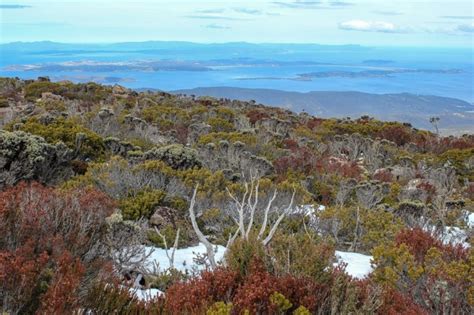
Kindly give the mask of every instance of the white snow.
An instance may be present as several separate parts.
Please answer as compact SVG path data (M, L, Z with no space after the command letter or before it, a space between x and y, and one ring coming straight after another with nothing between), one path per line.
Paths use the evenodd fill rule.
M467 218L467 223L468 227L473 228L474 228L474 212L472 213L470 213Z
M197 254L201 255L206 254L206 247L202 244L191 247L179 249L176 250L174 256L174 268L180 271L190 273L197 270L202 270L204 266L196 264L194 260ZM146 256L151 252L153 253L144 261L143 268L153 271L154 267L158 266L158 272L166 272L170 267L170 263L165 250L160 248L149 246L144 246ZM157 289L146 289L128 288L139 300L148 301L165 293ZM225 249L223 246L215 246L215 259L218 263L222 261ZM171 250L167 253L171 256Z
M163 294L165 294L163 292L157 289L137 289L129 288L130 292L134 295L140 300L144 301L148 301L154 299L154 298Z
M323 205L318 205L308 204L304 204L306 205L301 205L297 206L293 212L294 213L302 213L305 215L314 215L318 212L324 211L327 208Z
M373 269L371 265L372 256L351 252L336 251L335 253L337 258L339 262L347 263L346 270L347 274L357 279L361 279L367 276Z
M176 250L174 256L174 268L183 272L191 272L195 270L200 270L204 268L203 266L199 266L195 264L194 259L198 253L201 255L206 254L206 249L204 245L200 243L200 244L196 246L179 249ZM148 246L145 249L147 254L153 251L151 255L145 260L145 268L152 270L155 264L158 264L160 271L164 271L170 268L169 260L164 249ZM219 245L215 247L215 258L216 262L222 261L225 251L225 247ZM171 248L168 253L171 255Z
M466 242L467 238L467 234L466 230L456 227L446 226L445 231L442 236L441 239L444 244L453 244L455 245L460 244L467 248L468 247L470 247L470 244Z

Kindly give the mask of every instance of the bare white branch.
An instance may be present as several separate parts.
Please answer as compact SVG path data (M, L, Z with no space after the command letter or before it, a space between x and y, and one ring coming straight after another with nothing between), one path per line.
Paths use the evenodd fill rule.
M204 234L200 230L196 221L196 218L194 210L196 196L198 188L197 184L194 190L192 198L190 203L189 212L190 217L193 228L199 240L206 248L208 258L211 268L215 268L217 265L215 261L214 254L213 246L208 240Z

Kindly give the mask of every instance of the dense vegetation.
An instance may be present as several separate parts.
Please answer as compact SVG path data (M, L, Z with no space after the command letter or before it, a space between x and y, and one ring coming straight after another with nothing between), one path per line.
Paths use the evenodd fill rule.
M466 219L474 212L474 135L444 137L397 122L381 122L365 116L357 119L323 119L250 102L146 92L139 93L117 86L63 82L54 83L45 78L26 80L2 78L0 84L0 310L9 314L59 314L77 312L138 314L469 314L474 308L472 230ZM153 272L142 270L134 257L142 253L140 244L169 249L177 237L175 247L183 248L206 242L212 247L219 245L226 248L225 261L213 263L212 251L196 260L207 270L187 273L173 268ZM335 261L335 249L373 255L373 272L364 279L355 279L345 273L345 264ZM128 290L130 275L139 271L145 278L142 287L159 289L166 294L147 301L140 300ZM450 238L453 230L461 233L462 240Z

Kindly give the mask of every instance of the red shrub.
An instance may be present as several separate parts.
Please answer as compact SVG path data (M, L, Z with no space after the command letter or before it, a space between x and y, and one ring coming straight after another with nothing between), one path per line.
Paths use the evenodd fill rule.
M54 277L48 288L47 292L43 295L41 303L41 312L48 314L65 314L75 309L79 306L79 299L76 293L85 270L84 266L78 259L74 259L68 252L64 252L58 260L57 267Z
M274 167L278 175L286 174L288 170L292 170L301 172L308 173L315 169L316 161L314 154L311 150L305 147L294 148L294 149L290 155L282 157L274 161Z
M379 137L393 142L400 146L408 143L412 141L412 135L409 128L403 126L395 125L388 125L383 127L383 129L381 129L377 135Z
M393 289L389 288L385 288L383 294L382 300L383 302L381 306L377 311L378 314L383 315L396 315L400 314L409 315L420 315L429 314L428 312L415 303L415 301L410 297L405 295Z
M419 149L420 148L423 152L431 152L437 154L441 154L449 150L456 149L465 149L474 148L474 135L465 135L461 137L437 137L436 135L423 133L423 134L418 133L414 138L413 141Z
M187 144L189 131L187 126L183 124L179 124L174 127L174 128L176 132L176 137L179 143L183 144Z
M285 149L288 149L292 151L293 152L295 152L298 148L299 147L298 142L292 139L287 139L283 140L283 145Z
M334 157L330 157L328 160L324 160L323 163L322 171L331 174L337 174L342 177L349 178L360 179L362 173L362 169L356 162L352 162L344 159Z
M306 125L309 129L313 130L321 125L324 120L324 119L312 117L306 124Z
M271 314L276 312L275 306L270 303L270 296L279 290L277 279L271 275L262 267L261 263L254 263L254 264L250 273L245 280L245 281L238 289L233 300L233 304L237 314L243 313L245 310L249 310L251 314Z
M419 189L422 190L426 193L427 197L427 203L431 202L434 197L435 197L436 193L436 187L433 185L425 181L424 181L417 185L418 190Z
M474 182L470 182L467 186L464 192L464 194L467 199L474 200Z
M251 124L253 125L257 122L264 119L270 118L270 115L263 110L256 109L252 109L247 112L247 117L248 117Z
M91 263L100 257L93 254L104 228L105 218L113 212L113 205L109 198L97 191L75 191L64 193L33 183L21 183L15 187L10 188L0 193L0 263L0 308L8 312L34 313L39 306L40 299L45 309L57 313L74 306L77 298L75 291L81 280L83 272L83 259ZM100 270L100 265L95 265L93 272Z
M376 171L373 176L373 179L383 182L392 182L393 180L393 175L389 170L385 169L381 169Z
M172 285L166 292L166 309L172 314L179 314L188 313L192 314L201 313L217 301L230 301L238 284L238 273L225 268L221 268L213 271L204 271L199 277L193 278L187 282L183 282Z
M404 244L407 245L410 252L414 256L418 263L424 263L425 257L430 248L436 248L441 251L448 260L453 260L466 259L468 255L468 249L464 248L461 244L456 245L444 244L428 232L424 231L420 228L416 228L412 229L407 229L403 230L396 236L395 241L396 245Z

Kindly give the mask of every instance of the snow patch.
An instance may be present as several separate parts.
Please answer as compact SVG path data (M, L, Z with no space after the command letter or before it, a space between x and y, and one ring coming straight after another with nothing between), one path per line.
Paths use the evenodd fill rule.
M196 246L178 249L175 251L174 258L174 268L182 272L190 272L204 269L204 266L195 264L194 258L198 255L203 255L207 253L206 248L202 243ZM150 246L146 246L145 251L147 255L152 251L151 255L146 260L144 263L144 267L152 271L154 266L158 263L159 271L165 271L171 267L165 250L160 248ZM215 258L216 262L221 262L223 259L225 247L219 245L215 247ZM171 250L168 251L169 255L171 255Z
M444 244L452 244L456 245L461 244L462 246L467 248L471 245L465 241L468 239L466 230L456 227L446 226L445 231L442 236L441 239Z
M371 265L372 256L351 252L336 251L335 254L339 262L343 262L347 264L346 269L347 274L355 278L360 279L364 278L371 273L373 269Z
M141 301L149 301L154 299L155 298L164 294L163 292L157 289L137 289L129 288L130 292Z
M470 213L467 218L467 223L468 227L473 228L474 228L474 212L472 213Z

